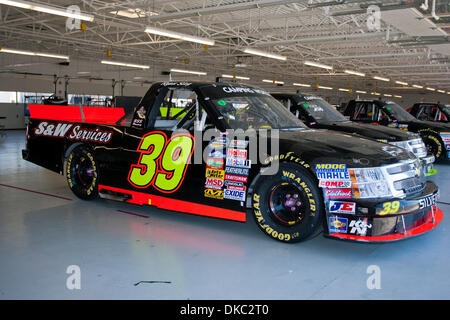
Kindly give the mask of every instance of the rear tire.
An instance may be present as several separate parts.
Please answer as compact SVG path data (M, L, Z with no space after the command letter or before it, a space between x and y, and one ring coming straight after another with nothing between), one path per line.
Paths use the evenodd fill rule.
M91 200L98 197L98 166L92 152L84 146L78 146L71 151L66 160L66 177L69 187L76 196L84 200Z
M284 242L292 243L301 241L306 239L312 235L323 221L322 217L324 208L322 196L317 184L311 174L301 167L293 164L280 164L279 172L274 175L268 176L262 176L258 181L252 196L253 215L259 228L265 233L275 239Z

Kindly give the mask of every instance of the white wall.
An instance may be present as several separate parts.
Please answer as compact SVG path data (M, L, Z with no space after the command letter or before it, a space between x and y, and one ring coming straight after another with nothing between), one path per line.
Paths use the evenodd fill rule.
M6 119L0 119L0 125L5 125L5 129L24 129L25 127L24 114L25 106L24 104L8 103L0 103L0 117L6 117Z

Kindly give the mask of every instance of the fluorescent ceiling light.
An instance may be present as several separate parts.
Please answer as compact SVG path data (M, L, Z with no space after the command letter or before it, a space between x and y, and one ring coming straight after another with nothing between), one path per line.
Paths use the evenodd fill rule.
M398 95L393 95L393 97L398 98L402 98L402 96Z
M207 75L207 73L205 72L195 71L180 69L178 69L173 68L169 70L172 72L185 73L189 74L202 75Z
M441 93L445 93L445 91L443 90L437 90L437 92Z
M245 48L243 51L243 52L251 54L265 57L279 60L286 61L288 57L280 55L263 51L258 50L250 48Z
M430 87L426 87L426 90L432 91L436 91L436 89Z
M2 48L1 47L0 52L15 54L27 55L32 56L39 56L53 58L61 59L65 59L69 60L69 56L65 55L54 54L42 52L35 52L23 50L10 49L6 48Z
M0 4L1 4L27 9L45 13L56 15L88 21L92 22L94 20L94 16L86 14L80 13L79 14L68 11L64 8L60 8L52 6L45 5L27 1L15 0L0 0Z
M307 87L311 87L311 85L309 84L295 83L293 83L294 86Z
M412 85L413 87L421 89L423 88L423 86L417 85Z
M310 66L326 69L330 70L334 68L331 66L316 62L310 61L304 61L304 64Z
M329 87L317 85L316 88L321 89L331 90L334 88L330 87Z
M120 66L132 67L135 68L148 69L151 67L147 65L142 65L129 63L121 62L106 60L102 60L101 63L104 64Z
M339 91L350 92L350 89L341 88L338 89Z
M354 92L359 93L365 94L368 92L365 91L357 90Z
M130 9L124 10L112 11L109 13L116 15L125 17L130 18L138 18L148 16L146 15L151 16L158 15L158 13L150 11L145 11L137 8L135 9Z
M248 77L240 76L232 75L222 74L222 77L227 78L237 79L244 80L250 80L250 78Z
M345 73L359 76L364 77L365 75L365 73L358 72L356 71L348 70L344 70Z
M378 96L382 94L375 92L370 93L373 95L377 95Z
M261 81L268 83L280 84L284 84L284 83L283 81L271 80L264 79Z
M170 30L162 29L154 27L146 27L145 32L158 35L177 39L191 42L204 44L207 45L214 45L215 41L211 39L203 38L190 35L176 32Z
M408 83L400 81L395 81L395 83L402 85L403 85L407 86L408 84Z
M392 97L392 95L390 94L384 94L384 96L388 97Z
M390 79L377 76L375 76L372 78L378 80L388 82L390 81Z

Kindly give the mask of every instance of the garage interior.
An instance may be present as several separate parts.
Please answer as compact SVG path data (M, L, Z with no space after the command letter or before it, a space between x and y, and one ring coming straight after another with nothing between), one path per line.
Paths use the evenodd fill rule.
M276 242L262 234L251 217L245 224L105 200L83 201L72 194L64 177L22 159L27 117L26 107L53 95L73 105L108 106L117 96L142 97L153 83L161 81L216 81L217 76L228 82L258 86L269 92L303 93L322 97L337 108L356 98L391 100L406 109L419 102L450 103L450 2L446 0L415 1L243 0L219 0L77 1L55 0L38 2L0 0L0 299L450 299L449 257L450 237L445 233L449 230L450 196L450 160L435 163L437 174L427 177L440 187L439 208L444 212L444 220L436 229L422 236L392 243L370 244L330 240L318 234L311 240L295 244ZM67 290L67 268L73 264L81 267L82 289ZM381 271L381 288L373 291L367 288L367 267L378 265ZM67 17L67 12L78 14L77 18Z

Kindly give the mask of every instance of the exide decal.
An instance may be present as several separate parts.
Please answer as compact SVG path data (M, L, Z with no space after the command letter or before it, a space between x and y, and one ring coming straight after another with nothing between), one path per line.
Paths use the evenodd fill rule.
M352 189L346 188L341 188L339 189L325 189L325 197L329 199L351 198L352 198Z
M98 128L94 129L84 129L79 125L75 125L68 123L59 123L55 124L43 121L37 127L34 131L35 135L52 137L63 138L67 136L68 139L75 140L88 141L104 143L107 143L111 140L113 132L109 131L103 131Z

